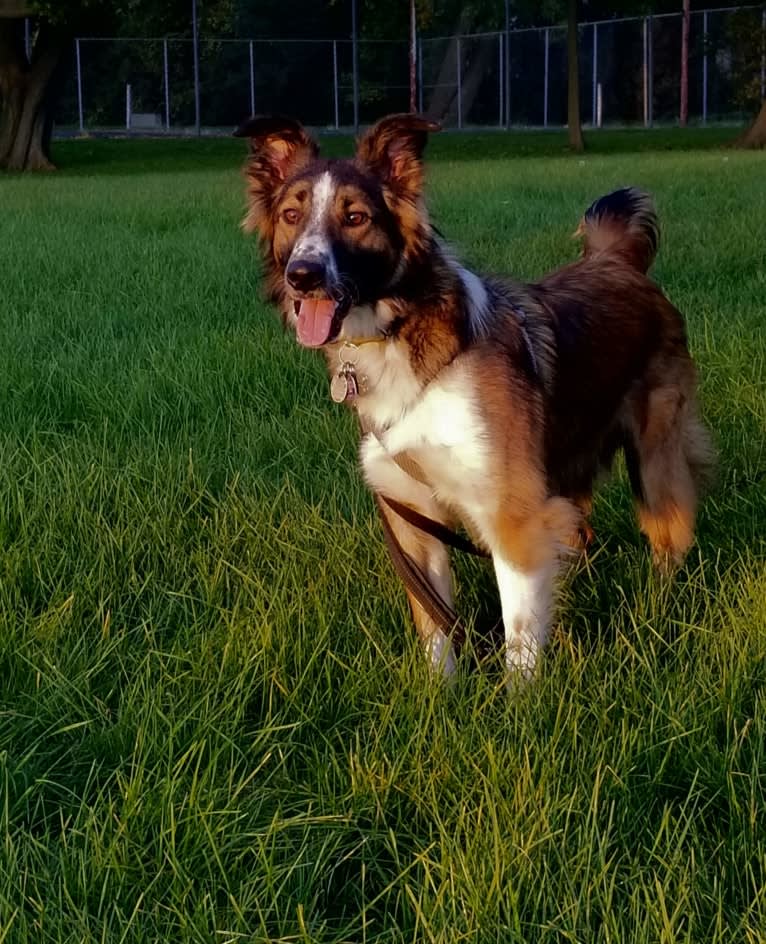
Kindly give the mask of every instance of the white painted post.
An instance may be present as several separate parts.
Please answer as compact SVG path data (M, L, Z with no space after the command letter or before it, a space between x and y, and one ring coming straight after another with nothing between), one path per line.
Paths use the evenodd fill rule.
M335 129L339 130L340 125L339 92L338 58L337 45L337 40L333 40L333 76L334 98L334 121Z
M456 57L457 79L457 108L458 128L461 129L463 124L462 105L462 70L461 65L462 61L461 44L461 39L458 35L456 43Z
M166 130L170 130L170 103L169 80L169 69L168 46L167 39L163 39L163 58L164 80L165 117L165 122Z
M594 22L592 34L592 121L595 127L597 121L597 97L598 75L598 24Z
M549 84L549 28L545 28L544 37L545 42L544 47L544 88L543 93L544 97L543 108L543 126L547 128L548 124L548 106Z
M76 63L77 85L78 105L79 125L80 133L84 132L84 121L83 106L82 83L80 42L79 38L75 40L76 52Z
M703 78L702 101L702 118L703 124L707 124L708 108L708 11L703 11Z
M131 130L132 103L132 91L131 86L128 82L126 85L126 130Z
M254 45L252 39L249 42L249 72L250 94L250 111L251 115L255 115L255 81L254 58Z
M599 82L597 86L597 99L596 122L598 128L602 128L603 112L603 107L602 84Z

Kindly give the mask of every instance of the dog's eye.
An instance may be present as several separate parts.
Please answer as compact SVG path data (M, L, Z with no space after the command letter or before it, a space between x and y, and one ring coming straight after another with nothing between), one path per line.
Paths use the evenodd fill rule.
M349 227L357 227L363 225L369 218L368 214L362 211L353 211L346 213L344 221L345 225Z
M287 208L282 213L282 219L290 225L295 225L299 221L301 214L299 210L294 208Z

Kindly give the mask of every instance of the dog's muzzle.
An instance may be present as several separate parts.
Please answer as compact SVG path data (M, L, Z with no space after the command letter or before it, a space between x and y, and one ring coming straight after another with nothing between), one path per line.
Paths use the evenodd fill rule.
M289 262L285 272L285 279L289 286L298 293L304 293L315 292L325 286L327 273L325 265L319 261L308 259L296 259Z

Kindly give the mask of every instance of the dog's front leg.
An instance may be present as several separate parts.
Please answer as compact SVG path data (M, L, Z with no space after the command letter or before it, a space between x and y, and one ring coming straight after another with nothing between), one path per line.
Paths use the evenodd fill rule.
M501 601L506 643L506 663L511 676L511 686L520 678L529 679L534 675L538 656L548 637L553 608L555 580L560 567L562 549L565 537L573 532L579 519L577 509L568 501L560 497L540 498L536 501L530 500L523 513L504 513L495 519L489 540Z
M533 678L539 653L547 640L551 614L555 568L554 561L547 562L534 569L523 569L503 556L493 554L493 561L501 602L506 644L505 655L511 686L520 678L527 680Z
M444 514L427 486L417 481L400 468L373 433L369 433L362 439L361 460L366 481L375 492L396 499L435 520L444 521ZM402 548L418 565L428 577L432 585L447 605L452 607L452 585L449 559L446 547L436 539L414 527L382 503L381 511ZM452 643L442 630L423 609L409 589L406 589L417 631L430 663L434 670L448 677L454 673L456 666Z

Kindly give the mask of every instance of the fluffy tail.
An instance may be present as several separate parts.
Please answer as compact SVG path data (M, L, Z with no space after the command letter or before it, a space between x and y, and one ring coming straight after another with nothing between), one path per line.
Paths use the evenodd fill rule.
M659 242L659 223L652 199L647 193L632 187L617 190L598 199L587 209L575 234L583 238L583 256L587 258L604 253L621 257L623 261L646 274L655 258Z

